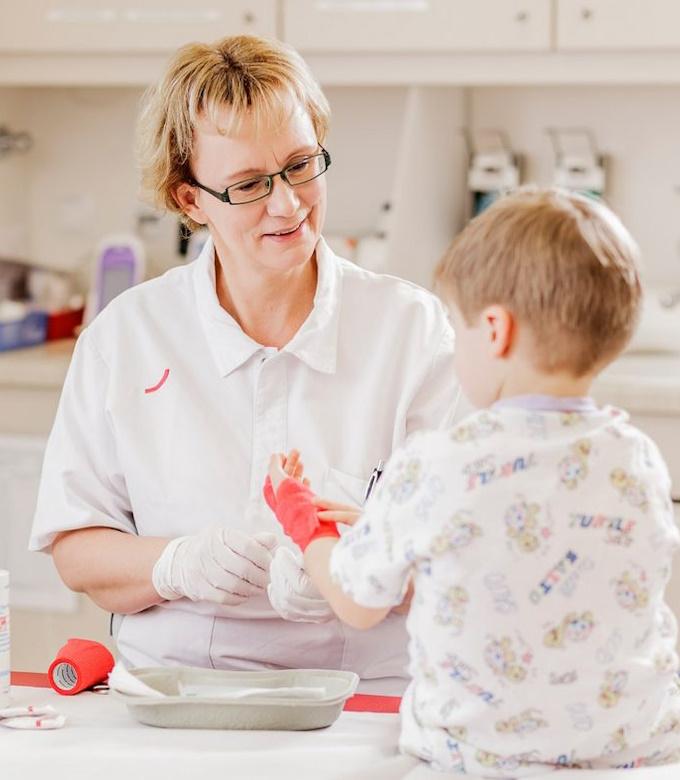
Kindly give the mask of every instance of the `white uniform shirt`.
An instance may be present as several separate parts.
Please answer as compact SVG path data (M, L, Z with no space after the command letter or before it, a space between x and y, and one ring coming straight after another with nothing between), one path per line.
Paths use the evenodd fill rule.
M449 424L457 395L453 367L453 335L440 302L428 292L403 280L372 274L334 255L321 239L317 247L318 282L312 311L294 338L283 349L265 348L250 339L221 307L216 296L214 249L210 240L197 260L129 290L114 300L78 339L47 449L30 549L46 551L59 531L100 525L139 535L176 537L219 523L248 532L271 531L284 536L260 495L270 454L299 448L314 490L326 497L361 503L370 472L415 430ZM265 596L232 608L182 600L124 617L117 636L120 653L131 663L188 663L236 668L257 668L263 665L348 667L370 677L391 676L405 659L405 638L380 641L380 629L362 637L334 621L321 625L287 623L278 619ZM395 617L385 631L403 632L403 619ZM214 622L215 614L231 620Z
M402 748L443 768L487 776L517 776L546 769L545 764L619 766L680 760L680 692L677 681L676 622L663 597L679 535L672 512L668 471L654 443L628 423L625 413L610 408L583 413L540 412L505 405L471 415L452 430L416 436L394 455L358 523L340 540L331 557L331 574L357 603L375 608L399 604L411 575L415 580L415 593L408 621L412 681L402 707Z

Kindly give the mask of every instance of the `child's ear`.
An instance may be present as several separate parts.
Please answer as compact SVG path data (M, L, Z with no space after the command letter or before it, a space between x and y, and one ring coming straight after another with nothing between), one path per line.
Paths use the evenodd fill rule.
M502 305L492 305L485 308L482 313L481 319L487 333L487 342L491 348L492 356L499 358L507 357L511 349L515 336L516 323L512 313Z

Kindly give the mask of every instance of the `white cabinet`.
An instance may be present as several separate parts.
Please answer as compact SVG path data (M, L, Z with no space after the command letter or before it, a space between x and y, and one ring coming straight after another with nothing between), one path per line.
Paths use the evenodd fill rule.
M270 36L276 35L277 0L195 0L189 3L184 0L32 0L22 3L15 0L0 0L0 53L73 53L157 52L170 51L187 42L198 40L211 41L230 34L249 33Z
M425 52L547 51L551 44L551 0L285 0L283 15L283 38L303 52Z
M11 578L10 601L12 608L48 609L55 611L76 611L77 597L62 584L50 557L29 552L27 548L37 496L45 445L44 438L28 436L0 436L0 568L9 569Z
M558 0L557 13L557 49L564 51L607 51L680 49L680 2L676 0Z

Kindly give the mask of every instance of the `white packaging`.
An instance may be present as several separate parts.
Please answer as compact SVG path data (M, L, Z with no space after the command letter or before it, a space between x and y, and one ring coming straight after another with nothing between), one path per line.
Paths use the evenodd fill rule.
M9 603L9 572L4 570L0 570L0 707L5 706L10 702L10 626Z

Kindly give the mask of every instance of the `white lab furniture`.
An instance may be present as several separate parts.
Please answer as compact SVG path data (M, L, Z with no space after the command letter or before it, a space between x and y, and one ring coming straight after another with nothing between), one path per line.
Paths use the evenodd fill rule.
M86 2L82 0L33 0L28 3L6 2L0 3L0 51L4 53L29 54L45 53L56 55L93 53L99 55L115 53L148 53L167 52L188 41L213 39L221 35L247 33L272 36L276 35L276 0L200 0L190 3L179 0L113 0Z
M368 52L372 53L395 52L434 52L549 51L551 43L551 6L544 0L479 0L428 0L405 0L390 3L305 0L290 0L283 4L282 37L303 52Z
M74 342L65 340L30 349L0 354L0 568L10 569L11 649L16 659L33 669L44 670L58 648L71 636L85 636L107 643L109 615L101 611L87 597L71 592L62 584L50 557L28 552L27 545L36 501L45 441L51 427Z
M680 50L680 5L674 0L558 0L556 23L557 37L556 46L559 51L602 51Z
M625 409L630 413L633 423L655 440L668 464L673 486L673 497L680 503L680 352L674 353L624 354L602 372L596 381L593 390L594 397L601 403L610 403Z
M71 697L58 695L51 690L13 687L12 693L17 704L50 704L68 717L66 727L55 731L8 731L2 734L2 760L3 776L25 780L42 780L48 772L50 780L78 780L95 776L99 780L119 780L126 777L148 780L180 780L199 775L203 778L246 778L254 780L453 780L462 775L433 772L423 767L415 758L398 755L399 715L362 712L343 712L337 721L326 729L302 732L193 730L161 729L141 725L131 718L123 704L104 695L87 692ZM564 770L559 772L559 780L624 780L630 770ZM637 768L634 773L635 780L678 780L678 764L664 767ZM554 772L533 776L538 780L554 780ZM466 775L469 780L480 780L478 776Z
M0 84L144 85L156 78L169 52L185 41L215 39L227 34L248 33L279 37L298 47L308 57L317 75L327 84L375 84L564 83L567 74L571 83L678 83L680 77L680 8L674 0L197 0L189 4L176 0L37 0L19 5L12 0L0 0Z
M14 609L34 609L68 612L77 610L77 595L63 586L50 559L45 556L35 556L28 551L26 541L34 510L46 440L41 436L0 436L0 510L3 520L0 524L0 567L11 571L11 602Z

